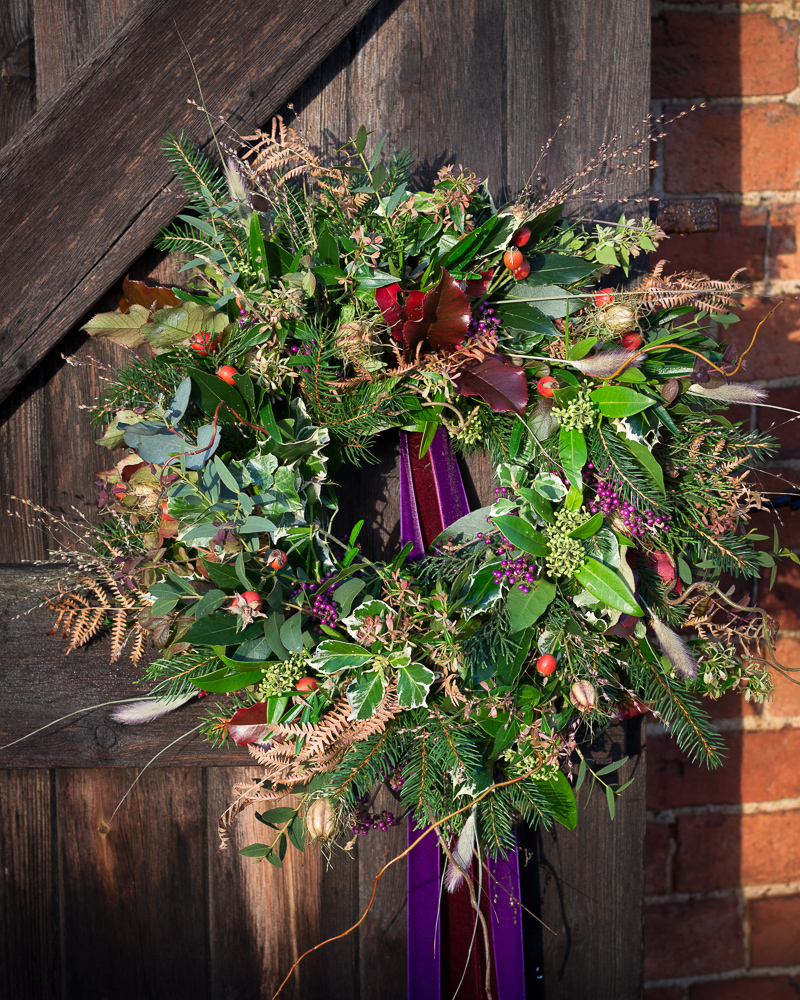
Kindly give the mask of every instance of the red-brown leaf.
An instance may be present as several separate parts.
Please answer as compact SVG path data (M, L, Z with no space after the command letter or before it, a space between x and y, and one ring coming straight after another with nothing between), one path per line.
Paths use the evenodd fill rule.
M149 286L144 281L132 280L127 275L123 282L123 296L120 301L120 311L126 313L131 305L136 304L141 305L149 310L153 307L158 308L181 305L180 301L171 288L164 286Z
M496 412L513 411L523 416L529 397L524 369L514 365L503 355L498 353L490 356L480 363L471 363L463 368L455 383L463 396L479 396Z
M403 338L407 355L414 356L419 344L424 344L434 350L447 352L455 350L462 342L467 332L472 315L469 298L445 269L437 286L425 294L422 304L422 315L418 318L412 317L408 301L406 308L409 318L403 326Z
M267 703L258 703L251 706L238 709L226 723L229 734L236 743L243 745L267 739L271 734L271 728L267 724Z

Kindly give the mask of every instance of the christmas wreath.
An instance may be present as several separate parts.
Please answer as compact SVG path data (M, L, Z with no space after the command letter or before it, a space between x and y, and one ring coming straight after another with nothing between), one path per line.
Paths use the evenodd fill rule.
M474 849L501 857L512 847L516 823L576 825L574 783L600 782L614 814L619 761L598 769L580 753L584 735L647 710L669 729L690 757L715 767L724 749L701 704L732 689L760 701L770 693L776 623L741 595L782 550L763 551L746 518L761 501L748 469L774 451L774 441L722 415L729 403L760 403L762 390L735 382L744 360L718 341L741 285L691 273L666 276L661 267L620 289L607 287L609 272L627 276L633 258L655 249L664 234L646 217L601 221L564 219L564 198L582 188L580 176L546 196L534 182L499 211L486 186L468 169L443 168L427 191L411 189L412 162L406 151L385 155L362 128L329 163L279 119L218 170L181 135L167 136L165 150L191 202L157 246L187 256L185 286L165 289L126 279L119 310L92 317L84 329L140 351L108 379L90 414L106 428L100 443L130 452L100 476L102 519L81 559L82 583L52 600L71 650L110 623L114 659L126 648L138 663L149 639L160 651L143 669L152 686L148 699L117 710L118 718L137 723L201 695L211 704L202 726L210 741L244 744L263 770L260 780L238 790L223 827L246 805L257 804L268 838L241 853L280 866L287 847L393 825L396 816L369 812L375 786L386 780L417 828L437 827L450 860L449 881L458 882ZM363 522L337 510L337 487L400 431L401 548L381 561L365 558L358 541ZM483 508L469 511L456 455L486 448L495 470L494 494ZM299 806L273 806L288 793L300 794Z

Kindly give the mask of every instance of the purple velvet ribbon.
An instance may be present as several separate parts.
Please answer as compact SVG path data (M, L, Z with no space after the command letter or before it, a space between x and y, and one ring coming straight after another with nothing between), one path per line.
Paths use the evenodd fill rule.
M441 1000L441 937L437 919L440 890L440 852L435 838L430 834L407 857L408 892L407 897L407 934L408 1000ZM525 1000L522 928L518 860L516 843L507 860L488 861L489 869L494 876L490 888L494 960L499 1000ZM454 451L446 431L439 427L429 451L438 508L443 528L469 513L469 506ZM425 548L413 474L408 434L400 431L400 462L401 546L412 543L409 559L424 558ZM413 824L409 817L407 829L408 844L414 840Z
M493 876L488 887L491 901L492 927L492 940L498 1000L525 1000L524 955L518 852L515 834L513 848L506 859L498 858L487 862L489 872Z

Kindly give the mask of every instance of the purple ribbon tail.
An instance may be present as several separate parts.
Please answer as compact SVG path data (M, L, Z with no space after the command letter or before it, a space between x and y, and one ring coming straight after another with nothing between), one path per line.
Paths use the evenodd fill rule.
M430 449L430 456L443 528L447 527L460 518L468 514L470 510L456 456L449 437L444 428L438 427Z
M514 846L505 860L499 857L493 861L488 859L488 868L493 878L489 887L491 901L494 965L497 981L498 1000L525 1000L524 954L518 852L515 835Z
M410 1000L441 1000L441 950L440 925L437 919L440 888L440 852L435 837L429 835L407 855L407 876L408 880L407 899L407 995ZM408 844L414 841L415 835L412 817L407 819L407 832Z
M418 560L424 557L425 550L414 489L409 449L408 433L401 430L399 434L400 445L399 452L400 478L400 513L401 547L411 542L413 546L409 558L413 560Z

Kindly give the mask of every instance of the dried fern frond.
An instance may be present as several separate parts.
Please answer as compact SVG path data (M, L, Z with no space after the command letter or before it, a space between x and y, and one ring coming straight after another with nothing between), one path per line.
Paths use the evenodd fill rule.
M666 261L661 260L655 266L652 272L632 294L634 299L651 308L672 308L687 305L713 313L721 313L736 305L735 295L743 290L744 284L735 280L746 269L740 268L726 281L712 279L707 275L698 271L683 271L664 277L663 271Z

